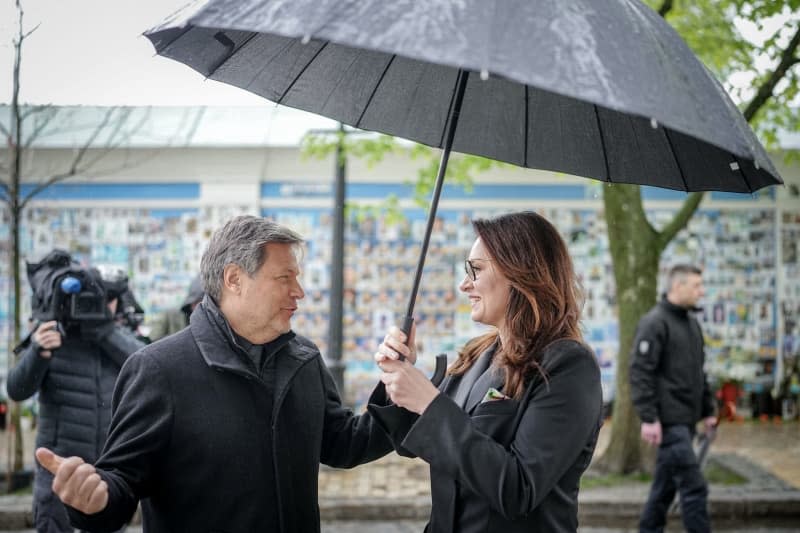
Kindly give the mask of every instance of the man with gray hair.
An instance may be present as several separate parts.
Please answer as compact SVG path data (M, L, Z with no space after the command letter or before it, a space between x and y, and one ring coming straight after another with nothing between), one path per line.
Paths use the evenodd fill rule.
M713 413L713 399L703 368L705 359L703 334L699 323L692 314L704 293L701 269L691 265L676 265L670 269L667 280L667 292L660 302L642 317L638 325L631 355L630 380L632 400L641 420L641 438L649 444L658 447L656 463L651 491L640 520L640 532L661 532L665 528L667 511L678 490L679 495L685 531L699 533L711 531L707 507L707 485L693 450L692 441L697 423L702 419L707 431L717 423Z
M339 394L315 344L291 331L291 320L303 296L298 258L302 238L291 230L263 218L242 215L231 220L214 234L201 260L201 275L206 296L191 316L190 327L140 350L122 369L114 395L112 423L104 452L94 467L76 458L60 458L44 448L37 450L37 459L56 476L52 487L66 505L73 525L91 531L107 531L127 522L142 499L144 532L205 531L254 532L258 531L319 532L318 475L320 462L337 467L351 467L381 457L393 449L391 443L368 414L357 416L341 405ZM387 402L382 387L378 387L372 401Z

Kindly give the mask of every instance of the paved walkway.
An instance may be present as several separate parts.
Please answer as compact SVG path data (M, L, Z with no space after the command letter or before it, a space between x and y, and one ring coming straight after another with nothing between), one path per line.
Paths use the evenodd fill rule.
M785 526L789 524L800 524L800 424L794 422L782 424L746 422L721 426L710 452L712 460L748 479L747 484L728 486L712 485L710 490L711 510L715 518L715 524L729 528L746 524L753 530L764 525ZM354 516L371 519L397 518L402 519L426 518L429 511L430 495L427 465L422 460L408 459L392 454L376 462L350 470L322 469L320 477L320 503L323 516L330 519L344 519ZM581 491L581 523L594 526L626 528L635 524L650 487L646 484L632 484L617 487L585 489ZM602 449L609 437L607 425L603 428L598 449Z
M734 454L744 457L795 488L800 490L800 423L795 421L790 423L754 422L723 424L719 428L717 441L713 443L710 451L714 454L725 453Z
M711 486L711 509L716 524L755 530L764 527L782 528L800 523L800 424L794 422L781 424L747 422L721 426L711 449L711 458L748 479L748 484L735 486ZM328 521L361 520L394 521L415 524L426 519L429 513L430 495L428 467L422 460L402 458L392 453L381 460L349 470L332 469L323 466L320 475L320 506L323 519ZM586 526L620 528L608 531L624 531L635 524L649 488L645 483L607 488L588 489L581 492L581 523ZM0 497L0 530L23 529L30 526L22 516L30 506L30 495ZM32 465L33 435L29 433L25 435L26 447L26 464ZM4 458L8 435L0 431L0 457ZM608 439L605 427L601 434L600 448ZM676 516L670 523L680 524Z
M743 470L751 476L766 474L758 483L759 487L800 489L800 425L796 422L780 424L752 422L721 425L717 437L710 450L710 454L728 467ZM429 481L427 464L420 460L403 458L393 453L381 460L349 470L323 468L320 478L320 497L338 499L384 498L389 496L398 498L429 497ZM604 426L601 434L598 450L602 449L608 438L608 426ZM773 477L784 483L777 482Z
M427 523L423 521L341 521L322 521L321 526L321 533L421 533ZM798 528L744 528L724 529L724 533L798 533ZM578 533L638 533L638 529L626 528L607 528L579 527ZM126 529L125 533L142 533L142 526L131 526ZM32 529L8 531L5 533L37 533ZM678 533L683 530L679 527L671 528L667 533Z

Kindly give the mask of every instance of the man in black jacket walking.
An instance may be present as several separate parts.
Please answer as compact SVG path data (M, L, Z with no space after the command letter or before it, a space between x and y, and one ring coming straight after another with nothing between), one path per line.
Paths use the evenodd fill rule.
M142 499L144 532L319 532L318 475L320 462L337 467L350 467L381 457L393 449L390 441L368 414L357 416L341 405L339 394L315 344L291 331L290 321L304 295L297 256L302 238L292 231L266 219L244 216L234 218L214 234L200 263L205 298L192 314L189 328L146 347L130 359L121 372L114 394L112 420L108 442L95 467L76 458L61 459L46 449L37 450L37 458L55 474L54 490L66 504L73 525L92 531L108 531L128 520Z
M696 423L702 419L707 430L715 425L712 396L703 368L705 356L703 336L699 323L691 313L704 294L701 269L688 265L677 265L669 270L666 296L640 320L638 325L631 358L630 377L632 400L641 420L641 438L652 445L659 446L651 491L640 520L640 532L661 532L665 527L667 510L679 490L684 526L689 533L710 532L710 522L707 510L707 486L694 453L692 443Z

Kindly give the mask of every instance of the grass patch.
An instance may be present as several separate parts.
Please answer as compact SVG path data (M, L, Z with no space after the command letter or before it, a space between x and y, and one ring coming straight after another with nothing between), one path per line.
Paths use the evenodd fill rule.
M652 482L652 477L649 473L613 474L601 474L593 472L590 470L581 478L580 485L580 489L607 488L621 486L641 484L648 484ZM748 479L729 469L723 466L712 459L705 466L703 472L708 484L730 486L747 484Z
M581 478L580 485L581 489L603 488L621 486L635 484L646 484L650 483L652 479L651 475L644 473L618 474L599 474L587 473Z
M32 485L28 485L28 486L15 490L11 492L11 495L21 496L26 495L30 495L33 493L33 489Z
M704 474L709 484L730 486L747 484L748 479L729 469L724 467L713 460L709 460L704 470Z

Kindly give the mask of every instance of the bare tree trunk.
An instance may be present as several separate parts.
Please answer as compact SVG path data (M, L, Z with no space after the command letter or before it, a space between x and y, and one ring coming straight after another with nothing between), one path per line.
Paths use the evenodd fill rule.
M636 185L609 184L605 186L603 195L608 235L616 285L619 330L619 345L615 381L616 391L611 422L611 439L602 457L595 466L600 469L621 474L637 471L650 471L654 456L653 449L645 447L640 438L640 421L631 401L629 377L630 356L637 325L642 316L655 304L657 297L658 270L662 252L681 229L685 228L704 197L703 193L690 194L668 224L659 232L649 223L644 210L640 187Z
M23 10L19 0L16 3L18 15L18 35L14 43L13 87L10 106L11 118L11 128L8 134L8 145L11 151L12 160L9 173L8 194L7 202L11 227L11 247L10 258L13 283L13 299L12 330L9 337L8 364L9 371L15 366L17 359L12 349L20 343L19 331L21 322L20 289L20 276L19 267L20 259L19 230L21 211L19 202L22 167L22 120L19 102L21 58L23 41L27 36L23 29ZM14 491L14 473L23 470L23 441L20 429L20 407L17 402L9 401L9 420L7 426L8 431L6 481L7 492Z
M14 283L13 298L12 331L10 337L10 344L8 352L9 361L8 367L9 371L17 364L17 357L12 348L20 343L19 326L21 322L20 289L20 249L19 245L20 221L20 211L15 200L18 196L14 196L10 202L11 246L10 256L12 277ZM9 493L15 490L13 473L23 470L23 440L20 428L20 405L16 402L9 402L9 412L7 456L7 473L6 486ZM16 182L13 189L19 189L18 175Z
M618 473L627 473L645 469L644 456L639 435L639 420L630 400L629 372L630 352L638 320L656 302L657 278L660 252L657 235L647 219L643 208L639 186L613 184L605 186L603 195L610 248L616 285L617 302L619 311L619 350L616 369L616 391L611 422L611 439L605 452L597 464L597 468Z
M11 104L12 124L10 139L10 146L12 153L12 162L9 178L9 196L7 204L9 210L11 247L9 258L13 282L12 325L8 350L8 372L17 364L17 358L12 349L20 343L21 310L20 299L20 226L21 210L19 205L22 165L22 153L21 149L22 129L17 92L16 90ZM9 401L8 428L6 488L10 492L14 490L14 473L23 470L23 441L20 429L20 407L17 402ZM16 87L18 87L19 67L19 55L17 55L14 73Z

